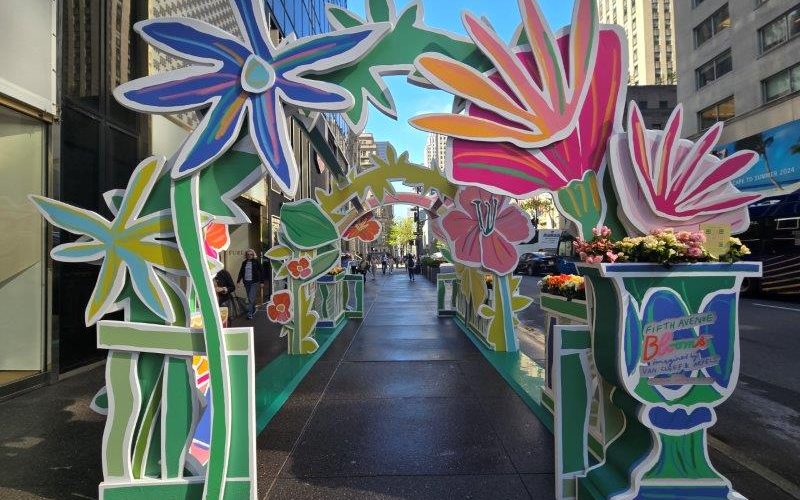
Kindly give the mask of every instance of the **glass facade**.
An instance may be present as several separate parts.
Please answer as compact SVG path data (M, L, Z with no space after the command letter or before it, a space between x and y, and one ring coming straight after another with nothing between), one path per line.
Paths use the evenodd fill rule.
M57 187L52 195L63 201L111 217L102 199L102 193L112 189L124 188L133 169L149 152L149 120L122 107L113 99L112 91L118 85L147 73L147 46L132 30L133 23L147 16L147 2L139 0L65 0L62 4L62 66L61 79L62 97L60 160L60 171L54 183ZM63 372L102 358L102 353L97 350L94 328L87 328L84 323L84 311L94 286L98 267L93 265L54 263L52 309L54 334L58 341L58 368ZM53 230L53 245L73 241L76 236L61 230Z
M27 194L44 194L47 124L0 106L0 229L0 329L0 387L42 372L45 367L45 299L44 222L27 198Z
M266 0L266 5L271 12L272 17L284 36L294 32L298 38L311 35L330 31L330 25L325 14L325 5L328 3L344 7L348 4L346 0Z

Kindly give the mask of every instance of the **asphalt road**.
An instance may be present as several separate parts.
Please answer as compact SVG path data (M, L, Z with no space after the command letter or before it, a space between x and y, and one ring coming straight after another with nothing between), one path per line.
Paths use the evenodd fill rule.
M712 445L751 470L762 471L764 475L777 474L771 479L789 481L800 491L800 304L770 300L743 298L740 305L741 371L738 386L731 398L717 409L718 423L711 429ZM520 336L520 349L534 359L544 359L544 315L538 306L539 278L525 276L521 286L521 293L534 298L535 302L520 317L531 333Z

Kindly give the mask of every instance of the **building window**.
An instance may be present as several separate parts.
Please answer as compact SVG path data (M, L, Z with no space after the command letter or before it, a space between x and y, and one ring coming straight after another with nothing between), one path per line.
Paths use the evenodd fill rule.
M731 24L728 6L727 2L726 4L700 23L700 24L693 29L695 49L717 34L725 29L729 28Z
M760 48L761 54L777 47L791 39L800 33L800 5L787 12L758 30Z
M800 90L800 65L795 65L776 74L762 81L763 94L765 103L769 102L794 92Z
M726 50L696 70L696 76L697 88L699 89L718 79L722 76L732 71L732 60L730 50Z
M660 100L659 103L659 108L661 109L665 109L669 107L668 101L664 100Z
M712 126L719 121L724 121L735 116L735 101L733 96L728 98L702 110L698 113L699 125L701 130L704 130Z

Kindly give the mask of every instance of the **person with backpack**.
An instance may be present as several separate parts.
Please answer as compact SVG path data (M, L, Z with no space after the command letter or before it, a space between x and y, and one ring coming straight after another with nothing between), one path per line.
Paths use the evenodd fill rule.
M414 275L415 267L415 261L414 256L409 252L404 259L407 269L409 276L410 281L415 281L415 273Z
M256 257L256 252L252 249L248 249L245 254L245 259L241 265L237 280L237 284L243 281L248 301L248 306L247 319L252 320L255 313L255 303L257 291L259 287L263 287L264 273L260 262Z

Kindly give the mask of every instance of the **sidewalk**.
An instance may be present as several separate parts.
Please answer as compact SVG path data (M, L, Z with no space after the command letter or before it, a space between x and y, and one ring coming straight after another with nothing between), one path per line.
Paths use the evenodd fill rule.
M435 288L421 277L411 284L405 273L397 273L366 282L365 303L366 317L362 322L350 321L258 439L259 495L271 498L552 498L552 437L451 320L437 319ZM0 499L95 498L102 473L100 452L104 418L88 408L92 397L105 381L102 366L0 404ZM278 339L278 329L260 313L253 322L256 330L256 363L259 368L285 352L285 339Z
M366 283L374 299L362 324L353 323L340 336L258 438L259 493L269 498L350 499L414 498L425 499L465 498L544 499L553 497L553 443L549 433L452 321L437 319L435 287L420 277L412 284L403 272Z

